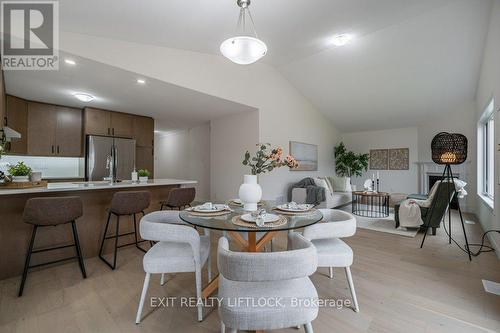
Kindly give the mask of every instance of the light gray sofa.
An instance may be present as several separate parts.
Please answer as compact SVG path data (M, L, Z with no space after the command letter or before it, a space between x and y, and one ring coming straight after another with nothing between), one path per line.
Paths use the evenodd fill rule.
M325 188L325 194L326 200L320 203L316 208L335 208L343 206L349 204L352 200L352 196L351 192L330 192L330 190ZM292 191L292 201L299 203L299 204L306 203L306 188L294 188Z

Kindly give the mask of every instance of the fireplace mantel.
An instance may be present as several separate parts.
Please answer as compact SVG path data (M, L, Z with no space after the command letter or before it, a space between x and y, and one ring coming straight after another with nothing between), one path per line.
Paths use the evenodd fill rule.
M418 165L419 181L419 193L426 194L428 191L429 179L429 175L442 175L444 169L444 165L440 165L435 163L431 161L414 162ZM451 165L453 175L466 182L468 182L467 177L467 168L470 161L468 161L459 165Z

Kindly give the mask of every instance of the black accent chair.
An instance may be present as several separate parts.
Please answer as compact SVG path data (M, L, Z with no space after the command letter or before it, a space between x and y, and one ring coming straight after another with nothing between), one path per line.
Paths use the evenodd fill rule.
M445 213L446 213L450 200L455 194L455 188L453 183L447 182L440 182L433 199L429 207L420 207L422 220L424 221L423 228L427 225L430 228L432 228L432 234L436 236L436 229L439 227ZM395 214L396 228L398 228L400 224L399 217L399 213L400 203L395 205ZM414 199L425 200L429 197L426 195L412 194L407 197L407 199Z

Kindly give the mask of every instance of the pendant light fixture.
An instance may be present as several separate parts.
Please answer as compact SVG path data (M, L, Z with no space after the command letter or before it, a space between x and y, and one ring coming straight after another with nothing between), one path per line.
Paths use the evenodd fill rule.
M250 0L237 0L237 4L240 8L240 12L237 27L237 35L226 40L220 45L220 50L223 55L234 63L244 65L251 64L257 61L267 54L267 47L265 43L258 38L252 16L249 9ZM248 35L245 30L246 26L246 21L247 13L251 24L252 34Z

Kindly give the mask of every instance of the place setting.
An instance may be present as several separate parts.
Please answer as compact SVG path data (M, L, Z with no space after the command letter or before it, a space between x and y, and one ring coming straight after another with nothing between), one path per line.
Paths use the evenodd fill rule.
M289 215L307 215L312 213L316 211L316 210L312 204L299 204L295 202L291 202L277 205L272 209L276 212L280 214Z
M206 202L206 203L185 209L190 215L204 217L222 216L231 213L233 210L226 204L215 204L210 202Z
M282 226L288 222L287 218L285 216L271 213L269 213L264 209L257 209L259 210L249 212L241 215L235 216L232 219L232 223L241 226L255 228L270 228Z

